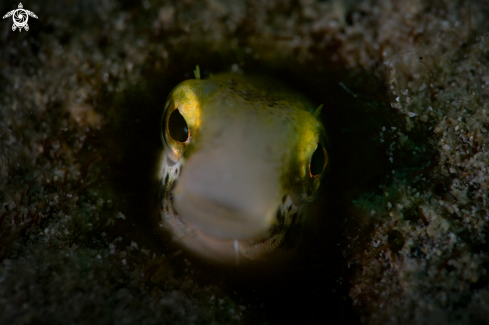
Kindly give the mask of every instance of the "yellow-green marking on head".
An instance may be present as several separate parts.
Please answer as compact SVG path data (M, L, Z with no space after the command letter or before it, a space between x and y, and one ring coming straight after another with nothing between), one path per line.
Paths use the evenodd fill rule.
M198 79L186 80L175 87L168 98L162 118L162 138L164 145L160 174L163 183L162 216L164 224L174 234L175 239L192 251L216 260L234 260L238 253L251 259L263 259L279 249L288 231L292 231L300 216L302 204L311 202L317 193L329 158L325 149L325 133L322 125L318 119L319 111L302 96L269 79L235 74L219 74L204 80ZM196 76L201 77L197 67Z

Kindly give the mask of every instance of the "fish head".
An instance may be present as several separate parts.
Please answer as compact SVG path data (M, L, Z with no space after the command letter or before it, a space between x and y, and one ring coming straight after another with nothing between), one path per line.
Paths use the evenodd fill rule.
M161 177L164 181L167 193L165 205L170 205L173 214L171 218L166 217L171 229L180 236L198 236L201 242L207 240L214 247L238 240L251 247L264 243L270 244L270 238L283 235L289 223L284 218L285 202L297 210L300 206L313 200L318 192L328 161L324 128L305 100L287 91L268 90L261 79L250 80L234 75L225 75L209 80L194 79L181 82L169 95L162 118L162 139L164 147ZM281 231L276 231L278 223Z

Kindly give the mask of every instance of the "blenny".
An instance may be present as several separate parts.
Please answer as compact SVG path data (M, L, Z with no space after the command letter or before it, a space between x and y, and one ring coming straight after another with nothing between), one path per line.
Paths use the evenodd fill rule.
M161 180L161 216L164 227L172 233L174 240L191 251L209 259L227 262L250 260L273 260L288 255L287 251L298 237L293 234L304 221L304 207L315 199L328 164L326 133L318 117L322 107L316 108L303 96L289 89L276 80L263 77L229 73L218 74L202 80L198 67L195 73L196 78L182 82L171 91L164 108L161 125L161 135L164 146L159 165L159 176Z

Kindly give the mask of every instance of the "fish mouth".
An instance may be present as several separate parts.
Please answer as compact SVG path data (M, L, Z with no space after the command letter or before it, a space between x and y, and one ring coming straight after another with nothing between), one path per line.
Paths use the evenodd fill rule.
M251 240L266 237L272 225L277 222L275 217L283 196L279 170L275 169L273 165L260 162L253 163L250 158L244 165L245 154L237 153L230 157L226 152L226 148L213 148L192 153L192 157L185 161L185 166L181 168L172 194L174 207L182 219L195 226L203 233L214 238L224 240Z
M175 193L177 182L173 182L163 190L163 197L162 202L165 209L162 209L162 213L166 213L166 220L173 219L179 224L171 228L178 228L180 233L183 237L199 235L209 240L213 240L217 243L233 243L237 240L251 244L258 244L280 234L286 225L287 215L294 213L292 222L296 219L298 206L294 205L293 201L290 196L284 196L281 204L276 207L274 217L272 221L268 227L258 235L253 231L246 232L244 229L249 221L249 217L246 213L242 213L234 207L227 206L220 203L209 200L204 197L194 196L188 195L184 197L179 197L184 203L180 205L175 205L175 197L179 198ZM194 218L188 218L185 214L181 212L182 206L185 213L195 215L203 212L203 216L209 224L221 223L222 227L217 231L212 227L207 227L204 222L194 221ZM233 220L230 222L225 222L228 220Z
M206 166L206 162L198 159L198 153L186 161L173 162L163 151L161 158L159 177L162 181L160 191L162 225L172 236L174 241L190 253L221 263L229 264L234 262L248 260L263 261L288 259L290 248L287 239L299 230L296 226L301 218L301 207L293 203L290 194L274 195L273 200L267 195L273 191L265 187L264 192L255 191L256 180L261 181L263 177L246 175L232 178L232 183L222 183L224 168L213 169L220 171L221 184L215 174L210 173L211 168L204 169L207 173L201 172ZM282 254L282 247L286 247L287 254ZM243 186L232 188L235 183ZM261 209L256 208L256 204L261 205ZM213 190L210 186L218 187ZM215 161L210 164L215 166Z
M295 224L298 219L298 207L293 204L289 196L284 201L288 203L282 207L277 207L276 218L267 230L259 236L250 237L238 239L231 236L215 236L211 233L202 230L202 225L182 216L175 207L175 197L174 192L175 185L167 195L168 201L166 203L172 207L166 210L171 211L171 215L166 215L166 227L174 234L174 240L192 252L198 255L218 262L239 264L249 260L262 261L269 260L273 253L279 249L286 237L286 233L290 230L286 224L286 220L290 219L290 223ZM274 259L280 260L280 257L274 256Z
M213 238L224 240L247 240L265 237L273 221L274 213L263 216L240 208L227 202L218 201L199 193L193 193L190 191L183 191L178 185L172 194L174 208L180 216L190 224L194 225L202 232Z
M162 179L162 186L160 190L161 214L164 227L172 234L175 241L193 253L205 258L219 262L230 263L247 260L268 260L272 255L282 244L287 234L294 225L298 223L300 216L299 207L293 203L290 195L284 196L274 210L273 219L263 232L258 235L243 236L239 238L233 237L237 234L229 235L229 230L232 226L221 227L217 237L212 232L204 231L201 223L195 222L181 213L181 205L175 205L175 199L179 196L176 192L179 176L182 170L180 164L167 164ZM247 220L232 207L210 201L202 203L211 210L215 207L220 213L223 218L227 213L235 214L234 222L235 226ZM186 196L181 199L189 199L195 203L191 205L186 202L184 211L198 209L200 200L206 200L202 198L194 198ZM243 234L243 228L239 227L233 230ZM208 224L214 224L218 220L217 218ZM222 235L222 230L226 230L226 236Z

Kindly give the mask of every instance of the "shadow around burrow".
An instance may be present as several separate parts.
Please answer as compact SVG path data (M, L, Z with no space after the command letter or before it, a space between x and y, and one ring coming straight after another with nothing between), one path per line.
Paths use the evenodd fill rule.
M387 144L380 143L379 134L383 126L404 125L405 118L389 106L391 101L382 81L383 73L381 69L369 71L345 71L340 64L316 60L299 63L291 59L263 62L241 55L238 61L236 53L208 52L202 47L170 54L169 64L164 64L156 59L147 64L141 82L129 88L122 94L101 99L100 104L106 108L108 122L106 140L112 154L113 186L117 193L119 205L127 218L123 225L115 228L116 235L137 242L139 246L148 248L158 255L170 256L179 250L168 234L160 230L157 194L159 183L155 176L157 159L162 147L160 136L160 119L167 95L181 81L192 78L195 64L199 64L204 78L210 73L229 71L234 62L240 62L240 68L246 73L268 75L305 94L317 105L324 104L321 116L329 137L330 171L318 198L312 206L311 226L306 231L307 241L301 246L299 256L294 263L259 270L260 276L245 267L225 267L206 262L185 253L171 262L177 274L186 267L184 259L191 259L195 282L218 284L241 305L246 306L247 321L277 323L295 321L303 323L322 323L326 317L348 323L360 323L351 304L348 279L356 270L349 265L347 250L352 225L361 223L354 211L352 201L363 193L381 194L381 186L392 183L392 169L407 171L421 169L429 158L429 152L415 157L405 154L393 164L389 161ZM430 131L427 125L412 131L418 135L412 138L421 146L429 146Z

